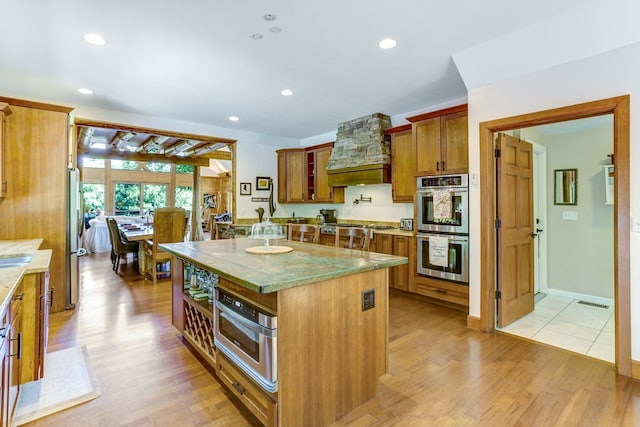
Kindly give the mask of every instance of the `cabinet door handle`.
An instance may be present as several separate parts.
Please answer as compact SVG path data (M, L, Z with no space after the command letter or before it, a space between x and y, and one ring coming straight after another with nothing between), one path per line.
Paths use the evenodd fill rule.
M52 307L54 299L54 298L54 287L50 288L50 292L49 303Z
M238 382L234 382L233 384L232 382L232 386L237 390L240 395L244 395L245 391L246 392L245 388L241 386Z
M442 161L442 170L444 173L445 169L445 161Z
M0 338L4 339L7 335L8 333L9 327L3 327L1 328L0 329Z
M22 300L24 299L24 295L26 294L22 293L18 295L15 295L14 299L18 300Z
M22 332L19 332L17 338L13 339L10 340L13 341L18 341L17 346L18 344L18 348L17 353L13 354L10 354L11 357L17 356L17 359L21 359L22 357Z
M438 172L440 171L439 167L439 163L441 162L437 161L436 164L436 171Z
M440 289L436 289L436 292L439 293L445 294L447 293L446 290Z

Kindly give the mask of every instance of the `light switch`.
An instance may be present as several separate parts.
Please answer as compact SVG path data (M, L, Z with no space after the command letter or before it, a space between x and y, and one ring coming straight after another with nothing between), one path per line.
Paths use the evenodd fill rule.
M562 214L562 219L565 220L578 220L578 212L576 211L563 211Z
M640 232L640 217L636 216L632 216L631 218L631 222L632 232Z

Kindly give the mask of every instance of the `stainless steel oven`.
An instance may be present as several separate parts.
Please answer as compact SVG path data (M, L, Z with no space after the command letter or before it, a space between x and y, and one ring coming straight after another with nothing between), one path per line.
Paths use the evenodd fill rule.
M455 175L445 175L421 177L417 178L417 190L416 229L420 232L436 232L468 234L468 174L457 174Z
M217 348L266 390L272 392L277 391L277 317L241 298L223 289L216 288L214 304L214 342Z
M417 233L417 270L418 274L431 277L450 280L463 283L468 283L468 236L464 235L442 234L435 234Z

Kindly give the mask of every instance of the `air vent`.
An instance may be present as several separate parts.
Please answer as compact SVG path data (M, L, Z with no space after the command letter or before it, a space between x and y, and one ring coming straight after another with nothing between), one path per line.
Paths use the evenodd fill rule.
M578 301L578 304L581 304L596 307L604 309L608 309L609 307L609 306L602 304L595 303L586 301Z

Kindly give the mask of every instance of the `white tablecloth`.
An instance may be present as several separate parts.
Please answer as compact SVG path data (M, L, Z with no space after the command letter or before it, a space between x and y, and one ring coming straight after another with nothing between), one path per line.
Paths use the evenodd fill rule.
M93 219L90 222L90 228L86 230L83 236L83 246L89 253L106 252L111 251L111 246L108 227L106 221Z

